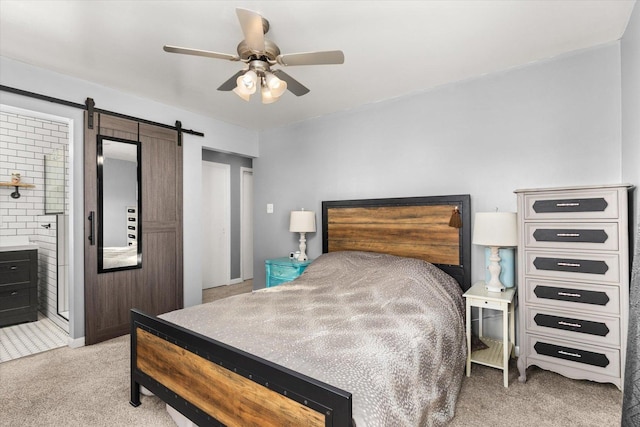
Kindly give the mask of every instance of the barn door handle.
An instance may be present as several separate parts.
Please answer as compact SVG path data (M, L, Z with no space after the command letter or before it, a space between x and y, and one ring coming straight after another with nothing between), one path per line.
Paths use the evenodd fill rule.
M90 223L89 234L88 239L90 243L90 245L95 245L94 228L94 217L95 213L96 212L92 211L89 214L88 219Z

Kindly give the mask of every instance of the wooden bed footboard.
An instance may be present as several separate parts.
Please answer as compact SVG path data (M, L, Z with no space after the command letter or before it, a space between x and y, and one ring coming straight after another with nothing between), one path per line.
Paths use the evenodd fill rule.
M133 309L131 315L131 405L140 406L140 386L144 386L153 393L199 426L217 425L236 426L329 426L342 427L352 426L352 394L169 322Z

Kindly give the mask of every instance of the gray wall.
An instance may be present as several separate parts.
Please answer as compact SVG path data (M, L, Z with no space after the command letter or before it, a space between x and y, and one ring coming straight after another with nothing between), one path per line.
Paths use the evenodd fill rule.
M230 259L230 275L232 280L242 277L241 268L241 174L240 169L243 167L248 168L252 168L252 159L235 155L202 149L202 160L212 162L230 165Z
M623 148L622 169L623 181L632 183L640 186L640 6L636 3L631 17L621 42L622 70L622 144ZM633 217L634 221L633 230L638 234L638 220L640 213L640 198L636 189L635 193L636 209Z
M254 250L254 289L264 286L264 259L285 255L297 246L298 236L288 232L288 212L302 207L315 211L320 225L321 200L438 195L470 193L473 211L516 211L516 198L512 190L520 188L616 183L621 181L621 109L620 44L616 43L567 55L536 64L441 87L424 93L385 102L265 132L260 135L260 157L254 160L255 185ZM483 248L473 247L472 280L484 278ZM307 235L308 255L313 258L321 254L321 229ZM274 214L266 214L266 203L274 203Z

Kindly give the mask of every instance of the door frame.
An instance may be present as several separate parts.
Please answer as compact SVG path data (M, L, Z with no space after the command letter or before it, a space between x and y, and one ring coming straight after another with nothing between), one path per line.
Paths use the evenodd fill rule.
M253 178L253 168L241 167L240 170L240 212L241 216L240 237L240 273L242 281L253 279L253 264L251 270L251 277L246 277L246 256L250 249L251 249L251 258L253 261L253 232L251 236L246 236L247 232L247 225L245 222L245 211L246 207L244 201L245 193L244 195L245 187L245 174L250 173ZM251 248L246 248L245 238L247 237L251 238L252 243ZM253 230L253 222L251 219L251 230ZM253 196L253 179L252 181L252 186L251 191Z
M230 217L231 203L230 199L231 187L231 166L228 164L203 160L202 161L203 178L202 183L202 191L205 192L204 171L206 167L205 164L222 169L224 169L226 174L226 181L225 193L223 197L224 209L224 214L223 225L225 230L224 243L224 258L223 262L224 268L224 283L212 286L204 287L204 276L203 279L202 288L205 289L230 284L231 279L230 266L231 261L230 224ZM202 241L204 243L206 240L206 236ZM204 258L202 262L206 262ZM203 218L203 224L205 219Z
M84 319L84 312L80 313L76 312L76 302L77 294L74 285L74 275L76 264L76 256L73 227L75 216L74 194L76 183L74 179L74 128L75 122L73 118L49 113L42 111L18 107L0 102L0 110L8 113L20 115L29 118L42 119L67 125L67 148L65 168L69 171L64 175L67 180L65 196L66 200L63 221L66 219L64 234L66 254L62 254L66 263L66 275L65 275L67 291L68 317L67 319L59 315L56 302L56 314L67 327L66 335L72 336L77 316ZM84 345L83 338L77 339L69 342L69 346L76 347ZM58 266L56 266L56 294L58 293L60 276ZM59 248L56 241L56 251L59 260ZM57 222L60 215L55 214ZM83 299L82 295L79 299Z

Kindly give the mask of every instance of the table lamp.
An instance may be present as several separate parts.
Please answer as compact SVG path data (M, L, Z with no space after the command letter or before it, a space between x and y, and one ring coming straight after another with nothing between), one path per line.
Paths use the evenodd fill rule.
M501 282L499 277L501 269L500 264L499 249L502 247L510 247L517 246L517 236L516 213L512 212L491 212L487 213L476 213L473 234L473 244L487 246L490 248L489 268L490 276L490 280L486 285L486 289L491 292L501 292L505 290L505 286Z
M306 253L306 232L316 232L315 212L311 211L306 211L303 209L299 211L291 211L290 220L290 232L296 232L300 233L300 243L299 247L300 253L297 260L300 261L304 261L308 260Z

